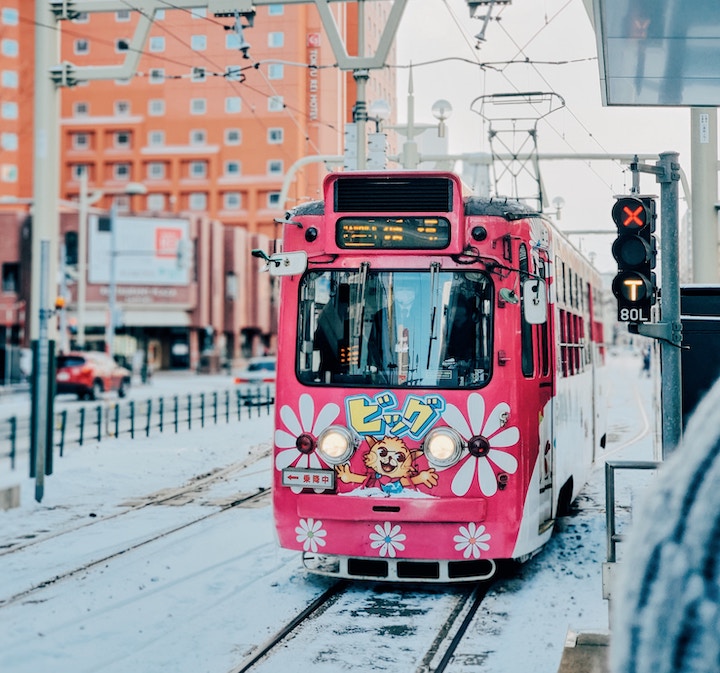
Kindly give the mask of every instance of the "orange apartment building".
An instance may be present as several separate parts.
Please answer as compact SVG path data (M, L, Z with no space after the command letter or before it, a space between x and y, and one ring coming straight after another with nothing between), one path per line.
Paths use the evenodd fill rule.
M134 77L129 79L94 81L60 89L60 199L76 203L80 198L82 173L86 173L88 194L95 197L92 212L100 215L114 203L117 213L128 220L128 232L140 222L157 229L166 220L187 232L192 243L190 268L177 286L150 268L160 254L157 249L136 251L149 257L134 282L118 278L117 295L124 316L118 334L127 349L142 348L162 367L198 365L203 350L232 361L273 349L274 317L272 282L249 253L255 246L270 250L282 233L276 221L291 205L318 197L326 166L312 163L297 173L284 204L278 201L285 174L298 159L311 155L342 155L344 123L351 121L356 93L352 74L340 71L313 4L257 6L252 26L236 31L234 17L215 17L202 8L157 10ZM3 273L0 297L0 343L26 345L30 263L23 245L32 193L34 1L6 0L0 9L0 220L4 234L0 252ZM71 21L61 21L61 60L78 67L118 65L125 59L139 14L130 10L82 14ZM85 338L90 347L101 347L107 315L108 280L98 271L92 276L93 256L103 253L96 217L89 217ZM357 4L339 1L331 6L349 54L357 53ZM70 273L77 268L78 210L65 204L61 227ZM364 33L370 50L378 42L390 2L367 3ZM366 99L395 99L393 70L371 70ZM77 283L70 277L65 325L77 325ZM117 257L115 264L142 267L142 260Z

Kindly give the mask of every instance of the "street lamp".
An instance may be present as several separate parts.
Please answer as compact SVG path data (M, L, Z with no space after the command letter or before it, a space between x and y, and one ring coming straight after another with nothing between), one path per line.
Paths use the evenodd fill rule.
M118 223L117 214L117 204L113 198L110 211L110 226L111 232L110 251L109 288L108 286L109 302L108 311L109 313L106 334L106 351L111 358L114 356L114 340L117 321L117 290L116 269L117 247L117 227ZM123 189L111 193L131 196L134 195L147 194L146 186L140 183L128 182Z
M78 262L76 318L77 322L77 346L80 351L85 349L85 315L86 293L87 247L89 207L95 203L103 196L103 192L99 190L90 195L88 191L88 180L87 167L83 166L81 170L78 209Z

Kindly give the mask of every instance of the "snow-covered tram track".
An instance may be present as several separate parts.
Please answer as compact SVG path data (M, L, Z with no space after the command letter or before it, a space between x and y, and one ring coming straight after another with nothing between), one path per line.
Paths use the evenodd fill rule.
M6 597L0 597L0 610L17 602L38 600L42 603L42 598L35 597L45 589L64 581L75 578L93 569L157 542L222 514L232 509L253 506L260 502L269 503L270 487L259 487L254 493L240 494L234 499L210 511L158 531L154 528L150 532L135 538L132 542L126 540L121 542L107 553L92 558L84 563L65 570L53 576L32 584L21 591ZM160 501L156 500L135 508L135 512L150 504L167 504L176 494ZM104 518L105 524L110 519L117 518L119 515Z
M123 510L104 515L92 514L78 522L54 531L46 531L25 535L19 539L3 542L0 546L0 557L22 551L30 547L37 546L90 527L99 527L110 521L151 506L162 505L180 505L209 490L213 485L227 480L237 474L242 472L270 455L270 445L262 445L258 453L251 453L246 459L195 477L179 487L165 489L148 495L130 500L122 505Z
M389 670L405 670L420 673L440 673L449 670L458 647L463 641L483 600L495 581L461 586L416 586L352 582L340 580L316 597L261 645L253 649L241 664L231 669L228 673L260 673L287 669L292 661L302 661L310 668L324 670L323 666L332 661L337 664L336 670L370 670L380 657ZM370 645L370 650L357 647L362 641Z

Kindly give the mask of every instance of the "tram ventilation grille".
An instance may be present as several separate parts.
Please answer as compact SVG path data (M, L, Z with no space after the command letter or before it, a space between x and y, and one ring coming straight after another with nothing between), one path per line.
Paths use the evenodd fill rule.
M449 178L433 177L403 178L397 177L387 177L375 179L341 178L336 179L334 186L335 212L390 212L394 213L413 212L453 212L453 183Z

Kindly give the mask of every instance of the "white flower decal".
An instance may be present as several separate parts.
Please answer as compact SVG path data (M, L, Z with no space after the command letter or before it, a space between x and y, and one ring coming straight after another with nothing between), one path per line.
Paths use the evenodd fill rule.
M308 551L317 552L319 547L325 546L326 542L323 538L328 534L322 527L322 521L309 518L306 520L300 518L299 525L294 529L297 535L296 540L302 543L304 551Z
M388 556L392 558L396 558L396 550L403 551L406 546L401 542L406 539L406 535L400 532L402 527L397 524L393 526L390 522L386 522L382 525L378 524L375 527L375 532L370 534L371 544L371 548L375 549L379 549L379 555L383 557Z
M288 431L279 429L275 431L274 440L278 449L286 449L277 453L275 460L276 469L281 470L292 465L299 468L311 468L320 469L324 467L315 451L308 454L300 452L295 444L298 436L304 433L308 433L316 437L336 419L340 412L340 407L334 403L329 403L322 407L316 418L313 398L308 394L302 394L299 399L299 418L290 406L284 405L280 411L280 416ZM300 492L303 487L291 487L293 492Z
M498 404L485 420L485 405L483 397L475 392L468 397L467 405L469 424L462 412L453 405L448 405L442 416L449 426L454 427L466 441L479 434L488 440L489 450L486 455L478 456L469 454L454 476L451 486L452 492L459 497L467 494L477 472L477 481L481 491L486 496L493 496L497 491L497 479L492 465L509 474L514 474L518 467L518 461L513 455L497 449L514 446L519 440L519 431L517 427L504 427L503 420L510 411L509 405L503 402Z
M476 559L480 558L481 550L486 551L490 548L486 542L491 538L490 534L485 532L485 526L469 522L468 526L459 526L459 534L454 536L454 541L456 542L455 549L458 551L463 551L463 555L467 560L471 556Z

